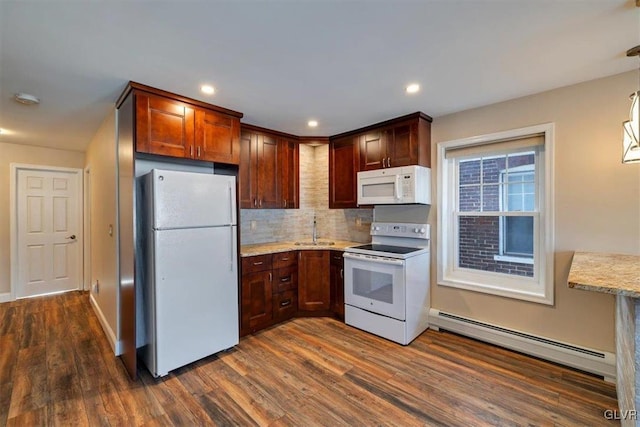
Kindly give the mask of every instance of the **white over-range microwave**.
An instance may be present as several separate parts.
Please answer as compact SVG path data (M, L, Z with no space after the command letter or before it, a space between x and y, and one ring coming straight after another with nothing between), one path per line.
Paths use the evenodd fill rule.
M431 169L426 167L414 165L409 166L389 168L367 171L357 172L357 201L359 205L407 204L431 204Z

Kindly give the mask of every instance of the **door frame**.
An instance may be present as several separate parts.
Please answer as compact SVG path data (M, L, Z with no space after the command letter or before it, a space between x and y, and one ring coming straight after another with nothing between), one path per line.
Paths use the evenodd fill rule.
M54 166L16 163L10 163L10 201L9 205L10 211L10 300L15 302L16 296L19 263L18 256L18 236L17 207L18 190L17 186L18 180L18 173L23 170L34 170L48 172L64 172L76 175L78 184L77 189L77 193L78 201L77 205L78 225L78 243L81 249L81 255L78 260L78 267L77 275L79 282L78 290L83 289L83 281L84 232L83 227L84 205L83 190L84 185L83 174L83 169L77 168L58 167Z
M83 262L83 286L82 288L85 292L91 290L92 273L91 256L91 197L92 193L91 178L91 168L90 165L84 168L83 181L83 198L83 227L84 233Z

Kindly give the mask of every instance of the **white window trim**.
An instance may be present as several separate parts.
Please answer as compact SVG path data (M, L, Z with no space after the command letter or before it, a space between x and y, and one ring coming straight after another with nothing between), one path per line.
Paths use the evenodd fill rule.
M437 257L437 284L441 285L551 305L554 303L554 222L553 202L554 198L554 123L548 123L495 133L437 143L437 183L438 205L437 212L438 234ZM486 272L480 272L469 269L453 268L457 265L455 245L457 239L455 221L456 217L450 208L456 202L450 199L450 194L444 190L447 183L455 182L455 168L450 161L445 158L446 150L465 146L480 145L502 140L514 139L536 134L544 134L544 147L539 156L539 169L544 181L544 192L542 197L538 197L539 209L539 221L534 226L534 231L538 236L534 245L534 255L538 260L540 274L534 274L533 278Z

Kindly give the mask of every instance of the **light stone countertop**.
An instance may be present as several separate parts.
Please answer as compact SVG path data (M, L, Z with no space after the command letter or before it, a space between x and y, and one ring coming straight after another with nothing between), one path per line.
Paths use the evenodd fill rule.
M640 255L607 254L603 253L575 252L572 262L568 279L568 287L617 295L622 295L640 299Z
M297 250L333 250L344 251L345 248L365 244L357 242L336 240L321 238L323 239L318 239L319 245L295 245L295 241L281 242L273 242L260 244L242 245L240 253L241 257L243 257L259 255ZM322 245L323 242L334 242L334 245Z

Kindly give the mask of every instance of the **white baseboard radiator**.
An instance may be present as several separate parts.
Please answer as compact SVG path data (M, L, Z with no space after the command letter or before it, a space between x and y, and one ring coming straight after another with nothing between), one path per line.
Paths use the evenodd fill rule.
M604 377L606 381L615 383L616 372L615 359L615 354L578 346L518 331L440 311L436 309L429 309L429 326L433 329L442 329L517 351Z

